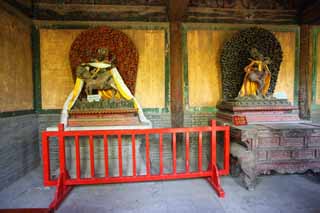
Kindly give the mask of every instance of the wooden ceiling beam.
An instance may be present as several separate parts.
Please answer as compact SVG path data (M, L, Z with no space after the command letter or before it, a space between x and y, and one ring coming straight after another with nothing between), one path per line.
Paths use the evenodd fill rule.
M301 12L300 19L302 23L313 24L319 24L320 22L320 12L319 14L320 8L320 1L316 1L315 3L311 4Z
M189 2L189 0L167 0L167 4L168 16L170 22L179 22L183 20L186 15Z

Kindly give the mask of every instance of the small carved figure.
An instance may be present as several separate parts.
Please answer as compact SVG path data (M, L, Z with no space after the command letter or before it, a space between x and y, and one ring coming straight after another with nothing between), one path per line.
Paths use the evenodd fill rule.
M92 95L93 90L104 91L111 91L111 98L114 98L118 91L116 86L111 72L112 64L115 59L113 57L110 61L106 59L109 53L108 49L100 48L97 52L97 59L96 59L89 63L84 63L77 67L76 72L77 77L83 79L85 83L85 91L87 95Z
M250 58L251 63L244 68L245 74L244 78L243 83L238 96L242 97L245 96L258 96L265 97L267 94L270 84L271 77L271 73L267 65L271 63L271 62L269 57L263 57L263 55L259 53L257 49L253 48L251 50L251 55L253 59Z
M108 90L110 89L114 92L113 97L117 91L117 88L113 80L112 75L110 72L110 70L106 71L103 71L100 73L94 78L93 79L90 73L86 68L82 74L81 73L82 78L85 82L85 91L87 95L91 95L93 90Z

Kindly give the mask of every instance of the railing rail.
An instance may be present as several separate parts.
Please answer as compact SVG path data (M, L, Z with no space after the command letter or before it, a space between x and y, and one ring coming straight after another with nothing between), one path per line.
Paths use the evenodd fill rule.
M91 184L114 183L149 181L177 179L207 177L209 182L213 186L219 197L224 197L224 192L220 185L219 175L229 175L230 130L228 126L216 126L216 122L212 119L211 126L197 127L173 128L137 129L117 130L87 130L65 131L63 124L58 124L58 131L44 131L42 134L43 173L44 181L44 186L57 186L57 190L55 198L49 207L56 209L74 185ZM104 158L104 163L105 177L96 177L94 159L94 136L103 136ZM80 155L80 148L79 137L85 136L89 138L90 178L81 178ZM109 176L108 153L108 136L116 136L118 144L118 176ZM132 176L123 176L122 147L122 135L131 136L132 156ZM50 170L50 152L49 137L58 137L59 165L60 173L58 179L51 179ZM65 137L73 137L75 146L76 178L70 178L66 166ZM137 135L145 135L145 151L146 175L137 175L137 171L136 153L135 148ZM159 174L151 174L150 155L150 135L159 135ZM173 169L172 173L164 173L163 144L163 134L172 134L172 165ZM198 170L190 172L190 133L198 133ZM185 172L177 172L177 134L184 134L185 152ZM211 132L210 145L210 159L207 171L202 169L202 163L203 155L202 151L203 141L203 132ZM216 165L216 145L217 147L216 134L219 131L224 133L224 154L223 168L218 169Z

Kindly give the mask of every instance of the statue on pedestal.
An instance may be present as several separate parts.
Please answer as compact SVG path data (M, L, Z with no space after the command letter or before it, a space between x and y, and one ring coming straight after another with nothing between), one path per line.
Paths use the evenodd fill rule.
M149 128L152 126L150 121L145 117L140 105L134 96L139 58L138 51L131 39L125 33L108 27L105 26L86 30L80 33L73 42L71 46L69 56L72 75L75 82L73 90L66 99L61 116L61 122L67 127L92 127L111 128L116 125L119 128L131 128L134 126L140 128Z
M221 62L222 90L223 98L217 106L218 110L217 114L217 118L230 122L236 125L242 125L269 122L286 122L299 121L299 116L297 112L297 107L292 105L286 98L278 98L273 96L276 85L281 63L283 57L280 43L272 32L262 28L254 27L242 30L237 33L228 41L224 45L221 55Z

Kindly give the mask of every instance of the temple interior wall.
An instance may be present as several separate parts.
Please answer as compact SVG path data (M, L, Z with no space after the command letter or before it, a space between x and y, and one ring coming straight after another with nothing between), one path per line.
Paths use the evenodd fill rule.
M33 93L32 70L32 57L31 34L31 25L26 23L25 21L21 21L20 18L1 8L0 9L0 39L1 43L0 48L1 68L0 77L1 81L0 82L1 93L0 98L0 113L3 112L25 110L29 110L33 109Z
M187 56L184 62L185 82L186 89L184 94L186 109L190 108L209 107L214 108L221 98L221 90L220 55L223 44L238 30L236 24L232 28L218 25L210 24L208 29L197 29L194 27L185 31L185 37L186 37L184 53ZM73 88L73 82L69 62L69 50L73 40L83 30L79 29L40 29L40 53L41 87L41 102L43 110L61 109L64 102L67 96ZM120 29L132 39L139 52L139 63L135 97L136 96L143 108L154 109L166 108L165 103L169 98L165 91L167 86L165 81L166 77L166 54L168 54L168 42L165 37L166 30ZM291 31L276 30L268 26L278 39L283 49L283 61L281 65L275 92L284 92L288 97L289 101L295 103L295 81L297 81L296 70L296 50L298 49L296 40L299 36L293 26Z
M72 78L72 74L69 62L69 51L72 43L78 34L84 30L77 29L40 29L40 44L41 78L41 95L42 109L61 109L67 97L72 90L74 83ZM138 72L137 76L135 96L143 108L165 108L165 56L166 52L165 37L165 30L159 30L123 29L123 31L133 42L138 50L139 56Z
M0 67L0 86L1 90L0 101L0 133L5 136L0 139L0 168L2 172L0 179L0 189L22 176L40 163L41 133L46 127L56 125L59 121L61 108L68 94L73 89L73 84L69 62L69 51L71 43L84 28L72 26L66 22L60 22L60 28L43 21L45 27L40 26L36 20L33 25L39 32L39 40L32 44L32 21L22 15L18 15L10 10L3 9L0 4L0 55L2 63ZM216 24L212 23L204 25L198 23L182 29L184 34L183 51L184 59L183 63L184 81L184 126L199 126L208 125L209 121L215 118L215 107L221 96L221 89L219 55L224 42L240 29L254 25L228 24ZM138 49L139 55L139 64L135 95L144 109L147 118L151 120L154 127L171 127L170 98L170 70L169 61L170 51L168 23L157 23L143 22L137 25L129 23L107 22L100 24L116 28L124 32L131 38ZM297 93L298 87L297 63L299 63L299 25L266 25L258 25L270 29L280 41L284 55L277 84L276 91L285 91L290 101L296 104L298 97ZM318 57L320 53L320 42L319 27L315 27L313 34L313 70L311 78L313 103L312 108L312 118L315 122L320 120L320 75L320 63ZM29 111L17 116L20 111ZM34 102L41 103L34 107ZM7 112L13 112L8 116Z
M0 73L0 87L1 91L0 100L0 169L1 173L0 178L0 190L12 183L40 164L38 140L38 124L37 117L33 111L33 86L31 32L31 21L13 11L0 7L0 56L1 60Z
M222 94L221 69L220 64L220 55L224 44L237 31L233 29L208 29L216 26L210 25L205 29L191 29L186 31L187 55L188 60L185 72L187 72L188 79L186 79L188 87L187 99L188 107L215 107L221 98ZM283 60L281 65L275 90L275 92L285 92L290 102L294 103L295 77L296 49L299 47L296 47L296 32L287 32L272 30L272 31L280 43L283 51Z

